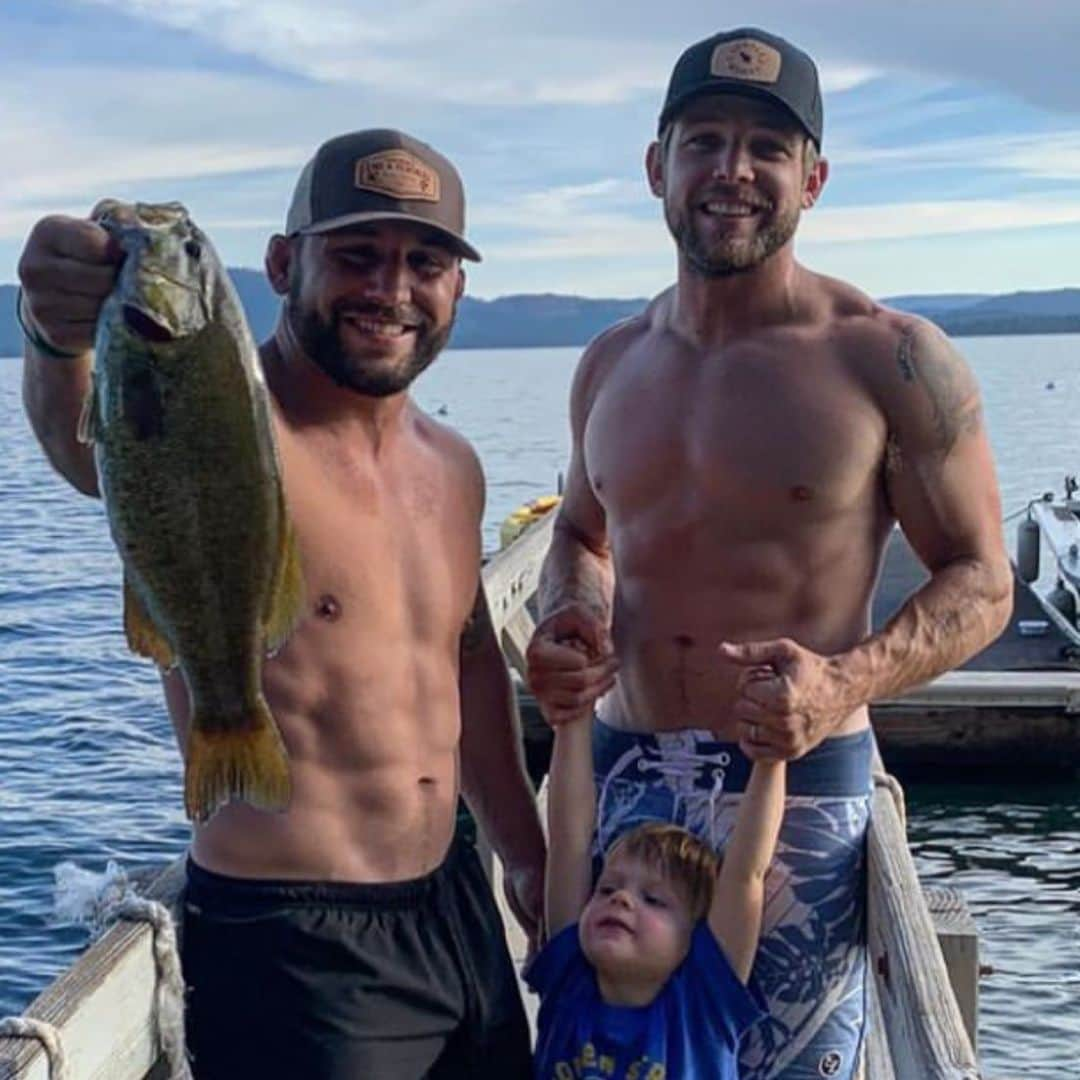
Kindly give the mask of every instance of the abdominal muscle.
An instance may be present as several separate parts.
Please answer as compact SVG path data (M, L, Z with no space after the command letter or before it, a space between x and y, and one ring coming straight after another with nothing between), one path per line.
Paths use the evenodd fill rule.
M234 877L367 883L402 881L425 875L442 863L453 833L458 791L457 743L460 729L456 665L436 647L403 654L369 655L362 671L353 654L334 663L316 643L300 640L264 665L264 692L287 747L293 791L286 813L261 812L239 801L228 804L204 825L195 825L191 857L204 869ZM177 673L165 677L166 696L182 746L186 739L187 693Z
M786 637L821 655L834 655L853 646L868 635L867 610L872 574L863 586L841 593L826 580L811 588L778 588L760 584L752 571L738 575L738 562L733 562L723 580L675 582L623 577L616 586L613 635L620 666L615 687L597 706L601 720L619 729L642 732L693 729L711 730L720 739L736 741L740 734L732 715L742 668L717 655L721 642L763 642ZM864 706L842 720L831 734L846 734L868 726L868 713ZM837 595L848 595L847 603L837 602Z

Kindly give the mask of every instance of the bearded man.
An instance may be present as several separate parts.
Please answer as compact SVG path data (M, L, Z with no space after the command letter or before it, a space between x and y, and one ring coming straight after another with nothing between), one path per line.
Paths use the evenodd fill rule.
M394 130L352 132L324 143L300 175L283 233L269 241L265 266L272 286L285 300L276 332L259 352L271 395L286 496L299 544L310 608L285 647L263 665L264 690L289 752L293 790L289 810L277 816L234 802L194 830L188 867L183 948L191 1052L197 1079L386 1077L404 1080L526 1076L531 1066L528 1029L497 909L474 849L453 837L460 788L505 866L509 901L533 936L539 919L545 842L522 766L510 678L493 632L480 580L483 476L471 446L416 407L408 387L447 342L465 279L460 260L480 258L464 237L464 194L454 166L429 146ZM76 438L79 403L88 391L96 316L116 277L118 256L106 233L92 221L53 216L33 228L20 263L22 320L27 333L24 397L30 420L51 462L80 492L98 494L93 456ZM183 748L189 716L186 690L175 672L164 677L165 698Z
M572 459L541 587L541 619L528 651L530 686L554 726L596 709L593 744L598 803L597 855L643 819L667 818L723 849L754 759L787 758L789 795L775 863L766 882L766 905L755 974L770 1010L742 1046L739 1076L756 1080L854 1076L863 1036L865 982L864 845L871 791L868 701L897 694L959 664L993 640L1009 618L1013 584L1001 532L998 493L975 381L944 335L921 319L884 308L849 284L814 273L796 262L793 243L801 213L816 204L829 173L821 152L822 104L816 66L803 51L765 31L740 27L688 47L674 67L646 170L678 250L678 280L639 316L614 326L589 344L571 391ZM882 631L871 634L869 605L887 539L897 521L932 576Z

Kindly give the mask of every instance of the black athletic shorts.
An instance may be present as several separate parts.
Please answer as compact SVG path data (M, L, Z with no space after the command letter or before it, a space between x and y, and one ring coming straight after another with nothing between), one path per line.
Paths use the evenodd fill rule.
M443 864L428 876L406 882L368 885L235 879L208 872L189 860L181 958L187 987L188 1047L196 1080L448 1080L471 1078L526 1079L531 1076L529 1032L501 920L486 877L472 846L455 839Z

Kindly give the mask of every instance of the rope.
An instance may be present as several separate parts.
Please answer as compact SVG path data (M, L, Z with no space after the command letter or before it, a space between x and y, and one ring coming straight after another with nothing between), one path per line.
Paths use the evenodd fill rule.
M118 918L149 923L153 931L153 950L157 977L155 989L155 1015L158 1037L168 1065L168 1080L191 1080L192 1075L186 1052L184 1021L184 1004L185 988L180 966L174 922L168 908L157 902L132 896L117 903L111 913Z
M904 792L902 787L898 781L893 775L882 772L875 772L873 776L873 783L875 788L885 788L891 795L899 817L902 828L906 831L906 810Z
M48 1080L68 1080L70 1074L58 1029L44 1020L22 1017L10 1017L0 1019L0 1037L35 1039L43 1046L48 1060Z

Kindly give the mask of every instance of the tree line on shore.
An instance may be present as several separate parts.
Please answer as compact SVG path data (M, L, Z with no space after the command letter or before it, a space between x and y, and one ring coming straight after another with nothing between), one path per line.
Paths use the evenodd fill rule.
M608 299L552 294L520 294L485 300L467 296L460 302L457 321L450 343L451 348L510 348L582 346L607 326L640 312L647 302L646 298ZM1008 335L1080 333L1080 288L992 295L978 294L920 295L886 298L881 302L929 317L952 336ZM237 269L230 270L257 341L271 333L281 303L259 270ZM14 316L15 286L3 284L0 288L0 356L19 356L22 351L22 338Z

